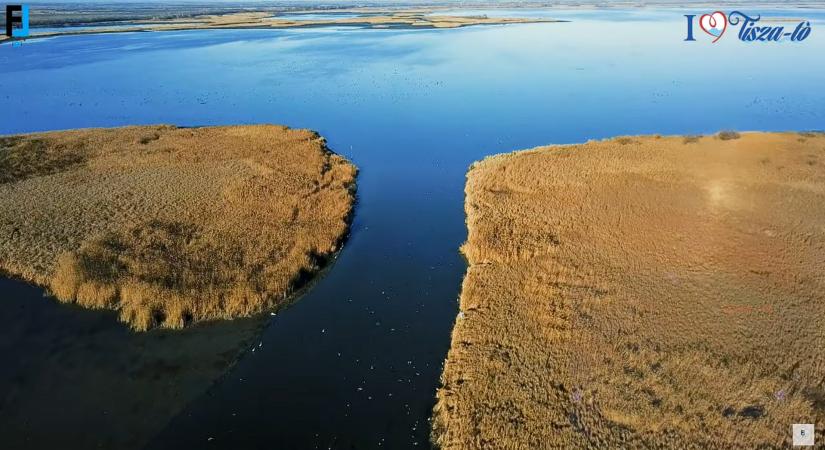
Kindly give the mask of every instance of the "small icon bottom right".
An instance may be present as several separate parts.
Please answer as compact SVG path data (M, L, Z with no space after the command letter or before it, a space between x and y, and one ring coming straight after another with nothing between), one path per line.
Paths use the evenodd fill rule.
M792 428L793 442L792 446L814 446L815 434L814 424L793 424Z

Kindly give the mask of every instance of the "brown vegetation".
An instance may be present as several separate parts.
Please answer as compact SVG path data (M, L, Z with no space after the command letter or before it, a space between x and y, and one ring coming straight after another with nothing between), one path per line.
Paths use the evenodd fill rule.
M179 328L193 321L248 316L279 305L322 261L336 250L347 229L347 220L353 204L355 168L343 158L328 151L322 138L310 131L274 126L245 126L184 129L167 126L94 129L3 137L0 146L0 269L49 288L58 299L87 307L118 309L121 319L140 331L157 326Z
M559 22L558 20L539 18L503 18L480 16L467 17L446 15L442 16L428 14L429 10L401 10L397 11L381 10L370 10L370 15L359 17L331 17L327 19L305 20L294 20L288 15L273 16L272 12L241 12L166 19L138 20L119 24L119 27L100 26L86 29L74 29L68 28L64 31L37 32L34 28L33 36L40 37L75 34L110 33L142 31L172 31L202 29L288 28L322 26L359 26L376 28L399 27L426 28L454 28L477 25ZM334 10L340 12L349 10ZM325 12L321 10L312 12Z
M720 131L717 135L718 138L722 140L728 140L737 139L741 136L738 132L729 130L723 130L725 131Z
M433 439L441 448L789 448L792 423L816 423L821 431L825 412L825 136L812 134L800 143L796 134L743 133L738 139L647 137L536 149L491 157L473 165L467 177L466 208L469 237L462 250L471 264L463 283L460 307L434 413Z

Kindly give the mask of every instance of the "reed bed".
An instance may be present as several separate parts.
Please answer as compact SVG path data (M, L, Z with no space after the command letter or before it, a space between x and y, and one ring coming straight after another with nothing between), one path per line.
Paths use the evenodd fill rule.
M588 448L790 448L792 423L825 423L825 138L821 133L725 133L714 136L621 138L578 145L546 147L490 157L472 166L467 176L465 205L469 235L462 249L469 262L433 419L433 441L441 448L483 449Z
M348 220L353 207L356 170L348 161L328 150L323 139L312 131L267 125L193 128L154 126L78 130L0 137L0 270L48 288L58 300L87 307L118 310L120 319L138 331L157 327L180 328L199 321L249 316L283 304L339 247L348 229Z

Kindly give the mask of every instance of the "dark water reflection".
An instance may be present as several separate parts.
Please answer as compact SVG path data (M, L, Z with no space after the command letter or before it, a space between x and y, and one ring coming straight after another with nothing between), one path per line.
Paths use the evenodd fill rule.
M822 128L825 118L823 81L825 34L815 32L801 45L749 45L733 40L685 44L682 12L653 13L654 19L611 21L608 13L579 22L415 31L341 29L206 31L65 37L28 42L18 49L0 45L0 85L16 87L1 94L0 133L160 122L188 125L268 122L315 129L327 138L330 146L360 166L359 199L352 236L334 267L299 303L275 316L255 347L215 386L188 406L151 441L149 448L418 448L428 446L428 419L457 308L456 300L465 266L457 250L466 235L463 211L463 179L468 165L489 154L551 143L566 143L623 134L697 134L725 129L772 130ZM24 377L29 385L17 398L30 397L28 419L64 438L63 448L87 448L79 433L60 425L67 415L76 425L84 417L71 409L73 402L93 408L94 398L117 389L123 403L136 402L147 391L128 384L104 389L83 383L50 402L36 398L38 385L64 390L36 369L50 363L58 376L93 377L98 366L86 359L55 360L51 350L17 351L30 335L64 346L83 345L104 362L121 361L117 373L127 373L132 360L119 355L141 353L139 341L111 338L74 328L79 312L4 289L0 312L9 324L38 331L14 332L0 359L16 360L0 391ZM215 358L220 351L180 345L178 357L190 356L180 367ZM119 421L111 429L142 443L150 429ZM169 419L178 403L170 389L167 397L154 399L151 405L170 414L145 420ZM180 389L189 389L189 377L164 371L163 379ZM34 311L28 319L16 318L21 304ZM18 421L16 414L4 412L1 426ZM105 333L127 334L113 326Z
M247 319L232 323L216 322L180 332L156 331L136 335L117 323L114 313L94 311L59 304L43 295L42 290L14 280L0 279L0 329L3 335L0 344L0 449L86 448L139 448L186 404L204 392L232 363L241 351L252 344L264 325L263 319Z

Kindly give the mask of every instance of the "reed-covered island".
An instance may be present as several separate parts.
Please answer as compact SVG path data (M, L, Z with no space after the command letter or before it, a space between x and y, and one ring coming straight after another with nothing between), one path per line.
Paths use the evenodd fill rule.
M791 446L791 423L821 423L825 418L825 226L825 135L818 133L723 133L713 136L666 137L643 136L541 148L490 157L472 166L467 176L465 205L469 237L462 249L470 265L463 283L460 305L434 414L433 440L442 448L782 448Z
M140 15L127 8L122 11L116 11L102 16L94 13L75 12L64 16L60 15L44 16L43 12L34 19L38 26L48 25L54 28L42 31L33 27L31 37L49 37L67 35L136 32L198 30L213 29L279 29L321 27L350 27L370 29L445 29L484 25L498 25L565 22L557 19L529 17L489 17L485 15L453 15L434 9L410 9L362 8L306 11L310 14L317 14L318 18L306 19L296 19L294 14L281 12L275 13L264 8L260 10L219 12L210 14L195 14L200 8L196 8L188 13L169 15L142 19ZM0 36L0 41L10 39L5 36Z
M0 270L47 288L57 299L86 307L118 310L120 319L138 331L156 327L179 328L198 321L249 316L280 305L336 252L346 234L354 200L356 167L327 148L324 139L312 131L267 125L188 128L161 125L103 129L87 129L0 137Z

